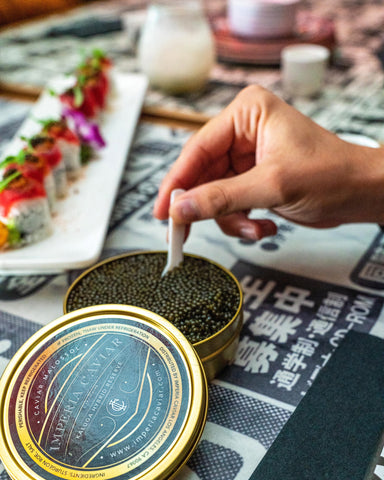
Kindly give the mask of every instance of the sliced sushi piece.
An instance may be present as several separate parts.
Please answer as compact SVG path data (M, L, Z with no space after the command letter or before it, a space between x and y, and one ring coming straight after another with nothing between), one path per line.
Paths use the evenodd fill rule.
M71 180L75 180L79 176L81 169L81 142L79 136L70 128L66 119L62 118L58 120L52 119L40 122L43 126L42 133L47 135L56 139L57 143L62 155L64 161L68 179Z
M43 159L48 164L51 169L54 179L57 198L62 198L66 196L68 191L68 187L67 176L63 156L55 138L43 134L39 134L27 139L29 148L28 152Z
M86 77L81 76L77 80L74 86L69 88L59 95L59 99L63 105L79 111L84 114L88 118L95 118L98 114L100 110L100 105L95 93L92 83L87 81Z
M64 108L62 114L67 121L71 129L76 132L80 140L80 161L82 165L87 164L90 160L96 156L94 151L105 147L106 143L101 133L97 123L87 118L79 111L68 108Z
M3 179L0 183L0 249L21 247L39 241L45 238L51 234L53 230L52 221L49 209L47 197L43 185L37 181L27 177L17 170L9 170L4 173Z
M103 110L106 104L107 90L107 85L105 79L99 70L96 69L89 65L84 65L78 72L79 78L83 79L84 90L85 92L89 91L88 95L91 95L96 105L96 108L98 113Z
M100 49L94 49L88 59L88 63L90 63L101 71L105 83L106 93L107 97L114 93L115 89L115 86L113 82L113 78L111 73L112 71L113 64L112 60L108 57L104 51Z
M82 63L76 69L75 74L79 79L83 79L84 84L88 85L92 89L95 100L101 111L105 108L107 104L110 91L111 82L110 75L110 70L112 63L107 57L102 50L94 49L90 55L86 57Z
M55 214L57 205L56 196L56 191L55 184L52 172L46 161L39 157L25 150L21 150L16 156L9 156L0 163L0 171L6 172L11 169L20 171L22 174L39 182L43 185L46 193L51 214Z
M112 65L111 61L101 50L95 49L92 54L86 57L77 67L74 72L75 81L74 85L62 93L59 97L63 105L82 113L88 118L94 119L105 109L111 89L112 82L110 73Z

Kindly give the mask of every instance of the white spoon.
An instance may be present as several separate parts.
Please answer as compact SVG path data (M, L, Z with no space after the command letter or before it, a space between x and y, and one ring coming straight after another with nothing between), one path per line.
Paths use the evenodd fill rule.
M178 266L182 263L183 259L183 246L185 234L185 225L181 224L174 224L174 223L171 217L169 217L168 230L168 250L167 263L162 273L162 277L174 268ZM174 189L171 194L170 204L181 194L186 190L182 189Z

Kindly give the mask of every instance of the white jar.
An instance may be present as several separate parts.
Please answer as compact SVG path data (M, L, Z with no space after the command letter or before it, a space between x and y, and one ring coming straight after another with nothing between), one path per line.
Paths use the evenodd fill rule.
M146 74L151 85L172 94L180 94L197 90L203 88L209 76L210 71L215 61L215 50L213 36L209 25L199 0L164 0L151 3L148 8L146 20L143 26L139 42L139 64L142 71Z

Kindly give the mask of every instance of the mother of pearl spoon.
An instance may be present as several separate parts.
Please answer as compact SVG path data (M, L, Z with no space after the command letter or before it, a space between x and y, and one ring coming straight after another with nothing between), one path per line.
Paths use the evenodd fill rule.
M183 259L183 248L185 233L185 224L175 224L170 216L169 218L168 223L168 249L167 262L165 267L162 273L162 277L174 268L178 266L182 263ZM176 189L171 192L170 204L181 194L186 190L182 189Z

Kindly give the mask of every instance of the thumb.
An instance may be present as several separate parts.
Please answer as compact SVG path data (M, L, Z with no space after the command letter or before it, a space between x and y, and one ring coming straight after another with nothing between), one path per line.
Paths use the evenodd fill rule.
M196 187L179 196L170 209L170 214L175 222L180 223L189 223L200 220L220 217L226 215L236 212L258 208L273 208L279 205L280 197L278 188L273 188L274 183L272 169L266 166L262 165L253 168L245 173L228 178L214 181Z

